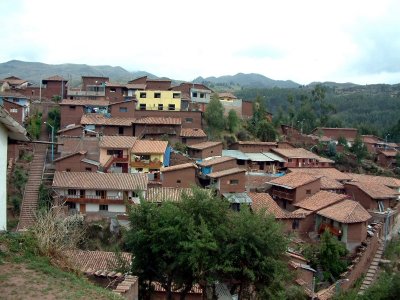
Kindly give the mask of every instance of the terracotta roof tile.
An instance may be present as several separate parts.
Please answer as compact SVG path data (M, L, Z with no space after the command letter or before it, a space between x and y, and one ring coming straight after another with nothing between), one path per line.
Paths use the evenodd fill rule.
M351 173L347 173L347 175L349 175L353 181L369 183L379 183L389 187L400 188L400 179L394 178L395 177L378 176L359 174Z
M314 159L318 161L334 163L334 161L326 158L321 157L315 154L314 153L302 148L275 148L277 149L272 149L270 150L284 157L291 158L297 158Z
M330 178L323 176L321 178L320 176L321 182L321 189L326 190L337 190L344 189L344 185L338 181Z
M181 118L163 117L142 117L144 118L139 118L134 121L135 124L139 124L156 125L181 125L182 121L181 122Z
M343 194L338 194L330 192L324 191L319 191L319 192L305 199L298 203L295 203L294 206L302 208L311 211L316 211L348 198L348 196Z
M64 253L74 267L79 270L86 273L89 269L93 272L100 271L108 272L117 271L116 269L118 267L120 257L126 264L130 265L131 263L132 255L127 252L120 252L121 256L118 258L114 252L96 251L72 250L65 250Z
M239 173L245 173L246 171L247 170L243 169L237 167L235 168L227 169L222 171L214 172L207 175L208 177L213 178L218 178L222 177Z
M378 152L380 153L387 157L396 157L396 156L399 152L395 150L382 150Z
M199 128L182 128L181 131L180 136L183 137L207 137L206 133L201 129Z
M197 169L197 166L193 163L183 163L185 164L180 164L172 166L162 168L161 171L162 172L166 172L178 170L189 168L193 168Z
M205 159L202 161L197 163L199 166L204 167L212 166L217 164L229 161L235 160L235 158L231 157L222 156L218 157L214 157L210 159Z
M130 136L102 136L100 139L99 143L99 147L102 148L115 148L122 149L127 148L131 149L135 143L137 139L136 137Z
M336 221L342 223L355 223L364 222L370 219L371 217L367 210L364 209L360 203L352 200L348 200L348 199L332 205L321 210L317 212L317 214Z
M62 156L56 159L54 159L54 162L57 162L73 156L76 155L84 155L88 152L86 151L81 151L77 152L65 155L66 156Z
M290 173L291 172L299 172L304 173L315 176L324 176L328 178L340 181L344 181L351 180L352 177L347 174L340 171L334 168L289 168Z
M148 178L146 174L138 173L131 174L127 173L105 173L83 172L60 172L56 171L54 177L52 186L55 188L87 189L116 190L126 191L143 190L147 189Z
M109 101L105 100L95 100L85 99L79 100L63 99L60 103L60 105L67 105L86 106L107 106L111 103Z
M383 142L383 139L380 138L376 136L372 135L362 135L361 137L363 142L366 143L367 143L373 144Z
M220 98L224 98L237 99L237 97L231 93L229 92L221 92L223 93L218 93L218 97Z
M293 189L315 181L319 180L319 178L308 174L297 172L295 173L289 173L283 176L277 178L270 181L270 184L274 185L281 186L291 189Z
M253 141L238 141L237 143L240 145L261 145L272 146L276 146L279 144L276 142L269 142Z
M219 145L222 145L222 142L218 142L206 141L208 142L204 142L195 144L188 146L188 148L200 150L202 150Z
M59 142L63 144L58 147L62 157L69 154L76 153L82 151L87 151L86 158L98 161L99 159L99 149L98 145L99 141L97 137L82 137L76 138L66 137L68 138L59 137Z
M397 197L397 193L392 189L380 183L364 182L347 182L349 183L345 183L345 187L349 185L357 187L368 195L373 199L382 199L395 198Z
M54 76L49 77L45 79L42 80L45 81L62 81L66 82L69 81L64 78L58 75L54 75Z
M73 126L69 126L65 128L58 130L57 133L62 133L70 131L75 129L80 128L83 130L83 126L79 125L75 125Z
M86 114L81 116L81 124L84 125L100 125L119 126L131 126L135 119L134 118L122 117L106 117L102 114Z
M272 198L269 194L265 193L248 193L248 196L252 199L252 203L251 206L253 210L258 211L264 209L269 213L273 215L274 217L278 219L299 218L304 218L304 214L297 214L291 213L281 208Z
M137 154L152 154L150 153L164 154L167 148L169 142L165 141L144 140L137 140L133 145L132 149L132 153Z
M146 191L146 195L145 200L149 202L155 202L159 203L165 201L171 201L176 202L180 201L183 193L185 193L188 195L192 195L192 189L188 188L183 188L163 187L157 187L153 188L150 188Z

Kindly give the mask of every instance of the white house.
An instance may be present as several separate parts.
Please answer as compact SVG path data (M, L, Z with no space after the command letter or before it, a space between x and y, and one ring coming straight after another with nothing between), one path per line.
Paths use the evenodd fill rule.
M27 141L29 140L26 135L26 130L18 122L14 120L11 116L4 108L2 103L0 103L0 231L6 230L7 220L7 197L6 184L7 180L6 176L7 172L7 155L8 139L23 141Z

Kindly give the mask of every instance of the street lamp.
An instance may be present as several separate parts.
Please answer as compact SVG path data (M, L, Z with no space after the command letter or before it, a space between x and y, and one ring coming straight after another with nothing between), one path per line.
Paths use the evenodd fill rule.
M54 127L50 124L46 122L43 123L51 127L51 143L52 141L51 149L52 153L51 151L51 160L53 163L54 159Z
M341 288L341 284L344 282L349 282L349 279L345 278L347 279L341 279L337 281L336 280L335 287L335 293L337 294L339 293Z

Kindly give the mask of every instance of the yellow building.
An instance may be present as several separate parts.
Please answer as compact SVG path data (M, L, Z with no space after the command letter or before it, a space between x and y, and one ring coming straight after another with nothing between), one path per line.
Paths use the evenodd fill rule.
M131 173L142 172L148 173L161 171L160 170L164 163L165 154L167 150L168 142L166 141L137 140L131 150L131 159L130 163L131 169Z
M150 110L171 111L181 111L181 91L153 90L136 90L135 93L137 101L137 110Z

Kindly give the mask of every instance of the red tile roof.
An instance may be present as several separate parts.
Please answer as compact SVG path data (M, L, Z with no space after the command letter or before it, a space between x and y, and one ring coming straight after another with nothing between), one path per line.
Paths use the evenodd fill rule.
M204 142L196 144L194 144L187 147L190 148L199 150L202 150L219 145L222 145L222 142L218 142L206 141L208 142Z
M184 188L162 187L156 187L154 188L150 188L146 191L145 200L149 202L156 202L158 203L166 201L170 201L177 202L181 200L182 194L192 195L192 189L188 188Z
M333 204L344 200L348 198L348 196L347 195L339 194L334 193L325 191L319 191L319 192L305 199L298 203L295 203L294 206L302 208L311 211L316 211Z
M183 137L207 137L206 133L201 129L199 128L182 128L181 131L180 136Z
M297 172L304 173L315 176L324 176L328 178L340 181L346 181L351 180L352 177L350 176L346 173L341 172L338 170L334 168L289 168L290 173L291 172Z
M79 154L80 155L84 155L88 152L86 151L81 151L77 152L65 155L60 157L56 159L54 159L54 162L57 162L65 159Z
M355 186L357 187L372 198L373 199L386 199L395 198L397 197L397 193L392 189L380 183L362 182L347 182L349 183L345 183L345 187L348 186Z
M241 145L263 145L272 146L276 146L279 144L276 142L269 142L253 141L238 141L237 143Z
M302 148L276 148L270 150L284 157L289 158L299 158L310 159L314 159L318 161L325 162L333 163L335 162L331 160L326 158L321 157L315 154L314 153Z
M54 75L56 76L52 76L42 80L43 82L50 81L61 81L65 82L69 81L64 78L58 75Z
M400 179L398 179L393 177L379 176L368 175L362 174L348 173L346 174L350 176L352 180L353 181L369 183L379 183L389 187L398 188L400 188Z
M133 145L131 152L135 154L164 154L166 150L168 145L168 141L163 141L143 140L137 140Z
M252 200L251 206L253 210L258 211L265 209L268 213L272 214L275 218L279 219L298 218L304 218L304 214L295 213L291 213L281 208L272 198L269 194L265 193L248 193L248 195Z
M339 190L344 189L344 185L339 182L340 181L323 176L324 177L320 177L321 181L321 189L326 190Z
M105 100L95 100L85 99L79 100L63 99L60 103L60 105L64 105L87 106L107 106L111 103L109 101Z
M80 128L83 130L83 126L79 125L76 125L72 126L68 126L65 128L61 129L58 131L56 132L58 133L62 133L70 131L75 129Z
M166 172L179 170L189 168L193 168L197 169L197 166L193 163L185 163L183 164L175 165L173 166L165 167L161 169L161 172Z
M214 172L207 175L208 177L213 178L219 178L230 175L241 173L245 173L246 171L247 170L243 169L237 167L235 168L227 169L222 171Z
M338 222L347 224L352 223L357 223L364 222L370 219L371 216L366 209L362 207L361 203L348 199L332 205L321 210L317 212L317 214Z
M130 136L102 136L101 138L100 136L99 147L102 148L106 148L123 149L127 149L125 148L131 149L135 143L137 139L136 137Z
M142 117L144 118L139 118L134 121L135 124L162 125L181 125L181 118L163 117Z
M396 157L396 156L399 152L395 150L382 150L378 152L380 153L387 157Z
M296 188L315 181L319 180L319 178L308 174L298 172L294 173L289 173L281 177L279 177L270 181L270 184L280 186L291 189L295 189Z
M119 126L132 126L132 125L135 120L134 118L120 117L106 117L102 114L86 114L81 116L81 124L84 125L100 125Z
M105 173L83 172L60 172L56 171L54 177L52 187L57 188L84 189L97 189L104 190L125 191L146 190L147 188L148 178L146 174L140 173L136 173L132 174L128 173Z
M197 163L198 165L202 167L206 167L221 163L234 160L236 159L232 157L226 157L222 156L220 157L214 157L210 159L206 159L202 161Z

